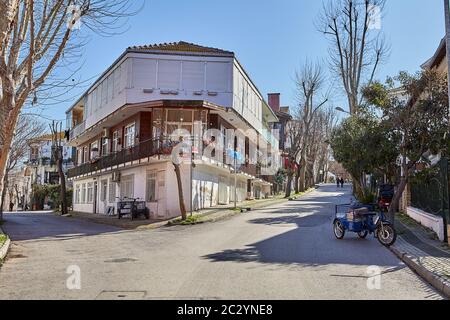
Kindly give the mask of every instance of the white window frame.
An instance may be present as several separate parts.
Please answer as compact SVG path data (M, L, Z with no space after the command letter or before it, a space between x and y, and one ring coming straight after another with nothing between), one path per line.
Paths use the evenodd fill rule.
M102 148L101 152L102 156L105 156L109 154L109 139L107 138L102 138Z
M157 202L157 194L156 196L157 188L157 172L155 171L148 171L146 175L146 181L145 198L146 202L154 203ZM150 191L149 184L150 182L153 183L153 193L151 196L149 192Z
M132 123L128 125L127 125L124 130L124 147L126 148L130 148L134 146L135 145L136 127L136 123Z
M115 203L117 199L116 200L117 182L112 181L112 179L110 179L109 182L109 188L108 192L109 202L111 203Z
M106 180L101 180L100 185L100 190L101 188L100 195L100 201L105 202L107 201L108 193L108 180L104 179Z
M89 204L93 203L94 199L94 184L93 182L89 182L88 184L87 182L87 203Z
M86 197L87 199L86 194L87 196L86 191L86 183L84 183L82 184L81 193L81 203L84 204L86 203Z
M75 201L73 201L77 204L79 204L81 199L80 196L81 198L81 185L79 184L77 184L75 188Z
M120 186L120 195L121 199L124 199L125 197L130 198L134 198L134 174L130 175L121 177ZM129 183L131 187L131 190L124 190L127 188L126 183Z
M119 141L120 139L119 134L119 130L117 130L113 132L112 147L112 152L118 152L119 146Z
M90 160L98 158L99 154L99 145L98 141L95 141L90 144ZM97 151L93 151L93 149L97 149Z

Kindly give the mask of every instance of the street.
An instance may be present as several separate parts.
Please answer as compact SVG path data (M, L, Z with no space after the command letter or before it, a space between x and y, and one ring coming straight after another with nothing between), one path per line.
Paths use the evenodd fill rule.
M257 299L443 299L440 295L372 237L362 240L348 233L343 241L336 240L331 229L335 203L349 203L351 188L337 189L335 185L326 185L296 201L292 201L243 214L223 221L193 226L166 227L154 230L138 231L124 231L113 227L45 214L8 214L3 228L13 241L12 249L7 260L0 270L0 299ZM79 266L81 273L81 290L69 290L65 283L69 276L66 272L69 266ZM369 266L377 266L383 271L379 288L368 288Z

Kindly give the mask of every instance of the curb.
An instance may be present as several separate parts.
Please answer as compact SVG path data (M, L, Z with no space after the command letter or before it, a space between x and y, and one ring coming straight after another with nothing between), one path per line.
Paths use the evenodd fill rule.
M399 258L411 269L414 271L427 282L448 299L450 299L450 283L444 279L436 275L421 265L414 261L414 259L406 253L400 251L394 247L388 248Z
M205 215L205 220L202 220L196 223L185 225L188 226L202 224L219 222L246 213L263 208L267 206L272 206L278 204L286 203L293 200L285 198L279 198L277 199L273 199L262 202L257 202L250 206L244 206L244 208L250 208L250 210L237 210L230 209L221 215L210 219L207 217L215 213ZM318 186L305 192L304 194L297 196L297 200L317 190ZM161 227L172 226L177 226L181 224L170 224L172 220L170 220Z
M252 206L243 206L251 209L244 212L241 211L243 210L237 211L232 210L234 209L230 209L228 214L223 214L225 215L210 220L206 219L204 222L206 223L211 222L216 222L239 215L243 214L243 213L263 208L267 206L272 206L278 204L286 203L290 201L295 201L288 198L280 198L276 199L268 200L264 202L257 202ZM299 199L317 190L319 188L312 188L309 190L305 191L302 195L298 195L295 200Z
M7 239L0 249L0 265L2 260L3 261L7 254L9 250L11 242L9 238L9 236ZM4 234L4 233L0 227L0 234Z

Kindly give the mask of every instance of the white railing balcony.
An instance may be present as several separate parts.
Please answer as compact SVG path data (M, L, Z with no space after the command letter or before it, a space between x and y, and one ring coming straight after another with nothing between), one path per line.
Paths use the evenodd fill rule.
M70 140L74 139L80 135L85 131L85 120L70 130Z

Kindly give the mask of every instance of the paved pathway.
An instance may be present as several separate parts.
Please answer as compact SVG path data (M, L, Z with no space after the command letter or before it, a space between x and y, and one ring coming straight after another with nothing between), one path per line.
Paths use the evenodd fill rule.
M14 241L10 257L0 271L0 299L88 299L121 298L156 299L175 298L198 299L202 298L223 299L442 299L440 295L410 270L392 253L373 239L361 240L351 234L341 241L334 239L331 226L335 203L349 202L349 191L326 185L298 200L272 206L247 213L216 223L185 227L181 226L139 231L125 231L116 228L73 219L66 219L44 214L6 215L7 221L4 227ZM79 266L81 271L81 290L67 290L67 268L72 265ZM369 266L378 266L382 272L379 290L369 290L367 283L377 284L368 277Z

